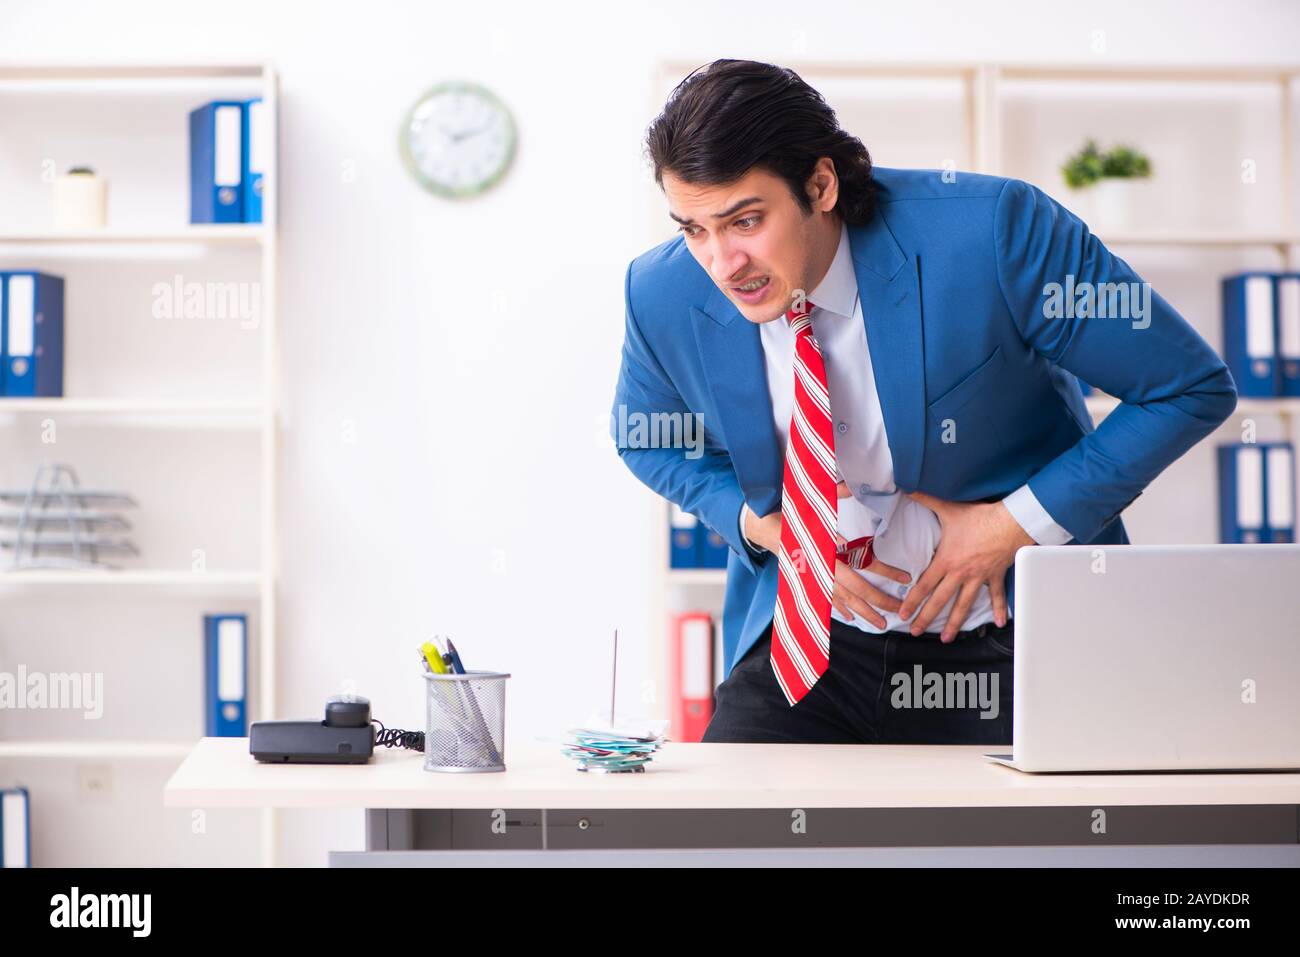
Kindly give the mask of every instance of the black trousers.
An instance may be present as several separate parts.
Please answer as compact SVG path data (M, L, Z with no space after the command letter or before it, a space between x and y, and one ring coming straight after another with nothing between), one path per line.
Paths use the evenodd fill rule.
M1010 745L1012 737L1012 702L1013 622L1000 629L991 623L959 634L954 642L945 646L936 635L911 636L908 632L867 633L833 619L830 624L830 657L827 671L797 704L790 706L777 683L770 663L771 633L770 625L715 691L713 717L702 738L704 742L945 744Z

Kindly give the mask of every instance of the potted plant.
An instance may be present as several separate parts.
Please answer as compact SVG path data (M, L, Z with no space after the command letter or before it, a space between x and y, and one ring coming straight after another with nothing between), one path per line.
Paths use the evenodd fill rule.
M1150 177L1152 168L1149 157L1132 147L1121 144L1105 152L1100 151L1094 140L1089 139L1077 153L1073 154L1061 168L1067 185L1087 199L1092 214L1088 217L1099 228L1113 230L1127 228L1132 222L1133 194L1137 181Z

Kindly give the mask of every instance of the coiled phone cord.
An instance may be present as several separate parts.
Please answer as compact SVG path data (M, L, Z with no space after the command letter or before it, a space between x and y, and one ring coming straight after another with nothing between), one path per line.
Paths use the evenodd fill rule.
M423 752L424 746L425 732L409 731L398 729L388 729L377 719L372 719L372 724L377 725L374 742L376 746L397 747Z

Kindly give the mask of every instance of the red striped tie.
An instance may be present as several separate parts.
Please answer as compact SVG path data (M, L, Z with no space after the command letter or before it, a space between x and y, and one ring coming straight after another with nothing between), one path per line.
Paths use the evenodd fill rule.
M777 601L772 629L771 660L776 679L791 706L797 703L826 671L829 661L829 628L836 553L837 500L834 437L825 364L819 346L812 334L812 303L802 298L786 315L795 335L794 402L784 463ZM857 568L871 564L872 557L871 537L850 542L840 556Z

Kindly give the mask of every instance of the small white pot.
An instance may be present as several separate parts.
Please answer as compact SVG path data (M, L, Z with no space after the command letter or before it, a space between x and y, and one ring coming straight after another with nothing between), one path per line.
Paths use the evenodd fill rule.
M106 224L107 194L107 181L92 172L74 172L57 177L54 182L54 222L56 230L91 230L104 228Z
M1090 188L1093 220L1090 224L1094 231L1104 234L1130 230L1136 221L1135 201L1141 181L1130 178L1107 177L1100 180Z

